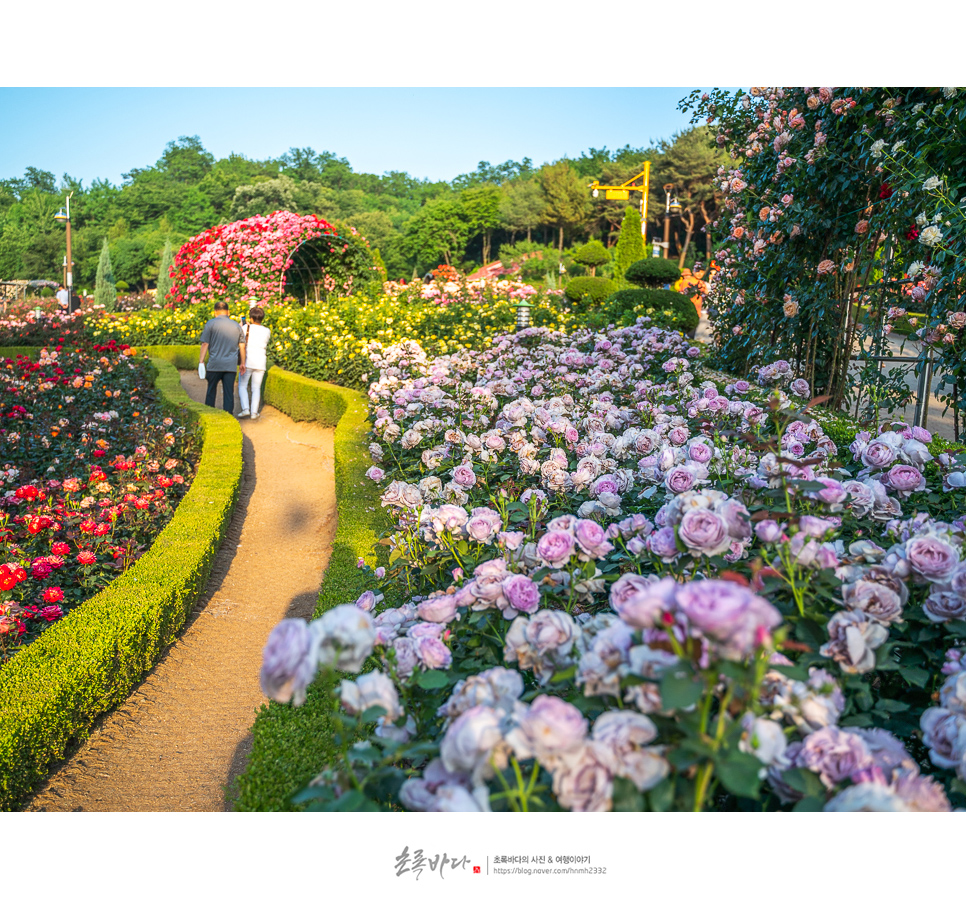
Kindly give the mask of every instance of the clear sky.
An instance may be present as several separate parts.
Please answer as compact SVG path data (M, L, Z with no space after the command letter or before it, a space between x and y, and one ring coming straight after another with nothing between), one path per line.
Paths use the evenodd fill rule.
M486 160L494 164L530 157L536 165L597 148L643 147L690 126L676 104L695 87L629 88L440 88L147 88L0 88L3 130L0 136L0 179L21 176L28 165L52 172L59 181L65 172L89 185L97 177L120 185L124 171L154 164L168 142L181 136L198 135L207 150L219 158L235 152L256 160L277 156L294 147L309 147L348 158L354 171L379 174L396 169L417 177L448 181Z

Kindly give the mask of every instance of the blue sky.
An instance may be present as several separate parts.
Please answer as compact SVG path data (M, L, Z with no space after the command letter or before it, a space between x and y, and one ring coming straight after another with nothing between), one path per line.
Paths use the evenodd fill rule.
M0 138L0 179L21 176L28 165L83 180L85 187L97 177L119 184L125 171L154 164L170 140L195 134L217 159L234 152L257 160L280 155L292 147L309 147L346 157L356 172L405 171L418 178L446 180L474 169L481 159L496 164L529 156L536 165L596 148L642 147L688 127L688 117L677 110L677 103L695 87L647 88L480 88L343 88L0 88L0 109L4 129Z

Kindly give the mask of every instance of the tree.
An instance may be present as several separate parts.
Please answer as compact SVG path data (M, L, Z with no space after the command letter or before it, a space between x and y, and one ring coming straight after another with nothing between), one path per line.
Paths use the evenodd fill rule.
M566 161L559 161L543 167L540 172L540 181L547 203L547 220L559 228L559 239L558 250L562 251L563 247L565 230L575 228L581 224L590 211L590 198L586 183Z
M697 126L689 130L674 134L669 142L665 142L657 164L655 187L669 183L674 186L673 193L681 205L680 219L685 229L685 239L679 250L679 268L683 268L688 249L695 230L705 228L706 255L710 263L711 251L711 224L717 213L717 199L722 194L716 182L718 167L727 162L726 156L715 143L714 134L705 126Z
M482 264L490 262L492 231L499 227L500 217L499 205L501 196L500 188L493 185L484 185L468 188L460 193L460 202L471 234L482 234Z
M574 261L578 263L589 267L591 276L594 277L596 273L596 268L607 263L611 260L611 255L600 241L595 239L580 247L573 256Z
M640 213L636 208L626 207L618 241L615 248L613 276L616 281L623 281L625 272L632 264L645 256L641 228L641 218Z
M199 183L212 168L214 164L214 157L203 146L199 137L195 135L190 137L182 136L176 141L170 141L156 165L158 169L167 179L184 184L194 185Z
M108 311L112 311L116 304L116 283L111 263L109 242L105 236L98 265L95 285L94 298L96 304L102 304Z
M155 303L162 306L170 291L172 286L172 281L170 274L173 258L171 242L170 239L166 241L160 264L156 288Z
M404 224L404 252L421 268L433 267L441 262L452 265L457 258L462 257L470 236L470 229L460 203L457 199L440 197L430 202Z
M533 179L522 179L503 184L503 195L500 200L499 207L502 226L511 233L511 242L517 233L526 232L528 243L532 242L532 230L544 220L547 204L539 182Z
M264 180L250 185L242 185L236 188L231 207L231 216L234 221L259 214L267 215L277 210L295 210L296 184L292 178L286 175L282 175L277 178Z

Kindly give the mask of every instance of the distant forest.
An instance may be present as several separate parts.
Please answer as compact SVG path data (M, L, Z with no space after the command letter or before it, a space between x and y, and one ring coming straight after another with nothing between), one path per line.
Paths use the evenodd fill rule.
M500 256L537 246L564 250L594 238L613 246L627 205L639 203L636 193L629 202L591 197L591 180L617 186L642 170L645 159L651 162L648 238L662 239L666 199L661 187L670 181L682 209L671 224L671 254L690 247L700 258L711 251L711 239L703 231L715 219L718 195L715 173L723 159L709 131L701 126L649 148L591 149L580 156L535 166L529 158L495 165L481 161L476 170L446 183L417 179L402 171L379 175L355 172L347 160L333 153L293 148L276 159L254 160L235 154L217 160L195 135L170 141L154 165L125 172L121 186L99 179L87 184L66 174L58 181L52 173L29 166L21 178L0 180L0 279L60 279L65 252L64 229L53 217L70 193L75 287L92 287L104 238L109 241L114 277L134 291L153 287L166 241L175 248L207 227L280 209L315 214L340 227L355 227L378 250L391 278L411 278L445 262L469 271Z

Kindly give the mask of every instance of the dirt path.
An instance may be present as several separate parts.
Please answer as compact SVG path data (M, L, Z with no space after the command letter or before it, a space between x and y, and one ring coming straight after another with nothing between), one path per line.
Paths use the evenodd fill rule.
M269 406L257 420L242 419L244 471L239 502L204 596L198 603L182 636L119 709L101 719L88 740L49 779L25 810L35 811L221 811L230 808L224 791L244 768L251 742L249 730L256 710L264 701L257 684L262 649L269 631L283 616L311 616L336 527L332 431L310 423L296 423ZM203 401L205 386L194 373L183 372L182 384L194 400Z

